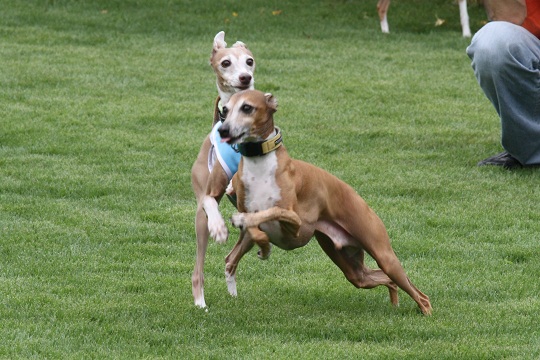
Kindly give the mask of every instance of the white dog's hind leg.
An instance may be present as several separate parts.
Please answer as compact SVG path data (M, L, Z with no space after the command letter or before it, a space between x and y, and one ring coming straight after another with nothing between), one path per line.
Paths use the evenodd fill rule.
M228 289L228 291L230 294L230 295L235 297L237 296L237 292L235 275L231 275L228 271L225 271L226 281Z
M195 305L199 307L199 308L203 308L203 309L207 307L206 302L205 304L204 294L204 290L201 288L199 296L195 297Z

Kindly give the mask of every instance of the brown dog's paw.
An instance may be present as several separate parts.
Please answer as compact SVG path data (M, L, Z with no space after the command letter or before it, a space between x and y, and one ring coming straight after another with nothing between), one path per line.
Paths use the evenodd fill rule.
M261 246L257 254L259 259L262 260L266 260L269 258L271 251L272 244L268 243L269 244L264 244L267 246Z
M231 220L232 225L237 228L241 229L245 228L246 216L246 214L244 213L236 213L232 215Z

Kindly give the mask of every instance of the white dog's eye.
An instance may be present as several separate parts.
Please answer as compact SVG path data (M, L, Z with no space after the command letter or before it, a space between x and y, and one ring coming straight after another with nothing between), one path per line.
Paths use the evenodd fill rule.
M251 113L253 109L253 106L246 104L244 104L243 106L242 104L241 111L247 114Z
M249 58L246 60L246 64L249 66L253 66L254 62L255 61L251 58Z
M227 60L225 60L221 62L221 66L225 68L229 67L231 65L231 61Z

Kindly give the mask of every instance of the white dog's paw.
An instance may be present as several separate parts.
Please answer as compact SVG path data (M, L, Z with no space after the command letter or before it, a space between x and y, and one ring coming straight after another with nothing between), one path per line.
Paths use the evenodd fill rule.
M208 218L208 227L210 236L215 239L216 243L223 243L227 240L228 236L228 230L226 226L225 222L222 217L218 217L214 218Z
M219 211L218 204L215 198L209 196L205 196L203 200L203 208L207 216L208 220L208 225L209 235L214 238L216 242L221 243L225 242L228 237L228 230L226 226L225 222Z
M235 297L237 296L237 292L235 275L231 275L228 271L225 272L227 287L228 287L228 291L231 296Z
M246 223L246 214L244 213L236 213L232 215L231 221L234 227L239 228L244 228Z
M205 302L204 296L201 297L195 300L195 305L200 308L203 309L207 309L207 306Z

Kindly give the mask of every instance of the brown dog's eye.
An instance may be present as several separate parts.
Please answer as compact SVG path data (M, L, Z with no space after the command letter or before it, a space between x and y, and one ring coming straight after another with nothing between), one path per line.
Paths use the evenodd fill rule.
M241 111L247 114L251 113L253 109L253 107L251 105L246 104L242 105L241 110Z
M231 65L231 61L227 60L225 60L221 62L221 66L225 68L229 67Z
M246 60L246 64L249 66L253 66L254 62L255 61L251 58L250 58Z
M227 107L223 107L222 109L222 113L223 117L226 117L228 113L228 111L229 111Z

